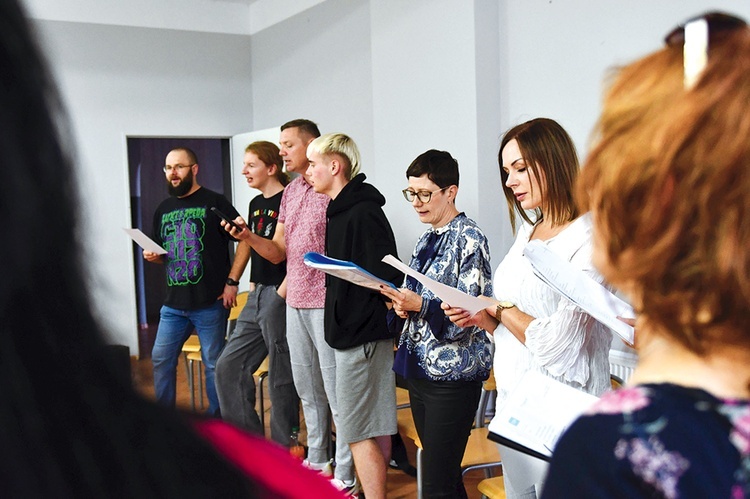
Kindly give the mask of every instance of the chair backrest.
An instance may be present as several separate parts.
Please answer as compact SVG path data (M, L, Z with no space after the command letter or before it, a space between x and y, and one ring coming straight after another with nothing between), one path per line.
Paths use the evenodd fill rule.
M235 321L239 316L247 301L249 293L247 290L242 292L238 293L236 299L237 303L230 311L228 321Z
M237 304L231 309L228 317L227 324L226 333L225 335L227 339L230 337L233 332L238 318L240 314L247 302L249 293L248 291L244 291L237 294L236 299Z
M487 409L491 399L496 395L496 383L494 375L494 369L491 369L488 379L483 382L480 399L475 416L475 428L484 427L486 424L486 417Z
M624 382L620 377L614 374L610 374L610 378L611 386L612 390L615 390L623 386Z

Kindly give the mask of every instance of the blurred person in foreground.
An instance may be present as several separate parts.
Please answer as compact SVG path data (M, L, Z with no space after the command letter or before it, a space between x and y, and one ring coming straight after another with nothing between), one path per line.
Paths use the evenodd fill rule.
M638 314L636 344L640 359L627 387L606 394L566 432L556 447L543 497L665 497L669 498L750 497L750 444L750 212L750 31L743 20L720 13L710 13L680 26L667 36L665 47L619 70L607 93L594 144L576 191L582 206L592 212L594 224L594 262L608 280L628 294ZM690 49L701 36L709 48Z
M132 388L130 379L112 365L89 302L78 212L79 204L73 160L63 144L72 141L60 98L32 35L27 19L16 0L0 1L0 68L0 151L5 182L0 183L0 208L5 215L4 233L6 243L0 246L0 256L6 267L0 286L0 331L4 343L0 351L0 372L4 379L0 409L0 475L4 497L154 497L173 498L236 497L251 498L339 496L329 484L295 462L284 449L240 431L219 420L189 419L143 398ZM37 236L40 224L44 227L44 245ZM46 299L40 305L39 292L43 284Z

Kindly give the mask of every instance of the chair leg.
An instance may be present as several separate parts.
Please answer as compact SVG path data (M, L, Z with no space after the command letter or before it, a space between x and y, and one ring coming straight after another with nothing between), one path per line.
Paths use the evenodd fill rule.
M261 426L265 435L265 414L264 391L264 382L267 376L267 372L259 376L258 384L259 402L259 417Z
M202 362L198 363L199 386L200 407L202 411L204 408L204 389L203 391L204 384L204 380L205 380L202 368Z
M187 379L190 391L192 409L194 412L196 408L195 403L194 374L192 361L188 361L186 356L185 358L187 373Z
M422 449L419 447L417 447L416 452L416 457L417 479L417 499L423 499L423 486L422 479L423 481L422 470Z

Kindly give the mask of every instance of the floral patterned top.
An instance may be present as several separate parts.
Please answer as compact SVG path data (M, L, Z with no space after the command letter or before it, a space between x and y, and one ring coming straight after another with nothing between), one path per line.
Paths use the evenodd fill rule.
M441 308L441 300L411 277L406 277L404 286L422 296L423 302L420 312L410 312L406 321L399 319L392 310L388 315L390 331L401 334L393 370L405 378L429 379L435 381L481 381L487 379L492 365L492 357L490 340L486 333L478 327L460 328L448 319ZM474 221L461 212L444 226L436 229L430 228L419 238L409 265L429 277L474 296L492 296L491 268L488 242L484 234Z
M568 429L557 445L543 491L543 498L744 498L750 495L750 400L719 399L702 390L670 384L645 384L606 393L591 409Z

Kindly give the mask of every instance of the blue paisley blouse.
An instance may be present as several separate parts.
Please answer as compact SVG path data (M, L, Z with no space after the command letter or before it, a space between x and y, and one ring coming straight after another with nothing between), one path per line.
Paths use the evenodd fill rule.
M543 492L543 498L727 498L736 499L750 497L750 400L719 399L702 390L670 384L644 384L605 393L599 401L567 430L557 445Z
M486 333L478 327L461 328L450 322L440 307L441 301L414 279L407 277L403 286L422 296L423 304L420 312L410 312L406 320L400 319L391 311L389 315L390 328L401 333L393 370L406 378L430 379L437 381L470 381L487 379L492 365L492 354L490 341ZM476 223L461 212L446 225L436 229L430 228L420 238L411 257L410 266L431 278L474 296L492 296L492 286L489 247L486 237Z

